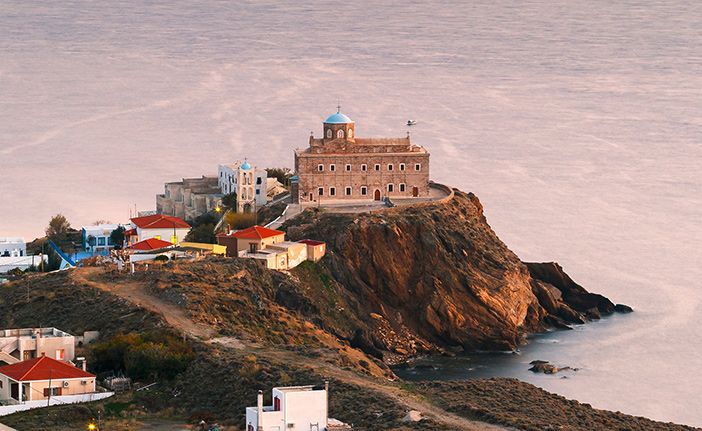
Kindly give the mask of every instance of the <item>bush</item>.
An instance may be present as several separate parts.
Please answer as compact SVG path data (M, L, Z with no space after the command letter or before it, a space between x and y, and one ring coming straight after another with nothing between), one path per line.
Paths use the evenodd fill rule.
M109 371L122 372L136 380L151 379L172 379L186 369L195 356L190 346L181 340L169 334L159 333L140 334L134 333L118 335L109 340L93 345L90 352L94 370L99 373Z
M242 229L250 227L256 225L256 218L257 218L255 213L238 213L228 212L225 216L225 225L227 225L233 229Z

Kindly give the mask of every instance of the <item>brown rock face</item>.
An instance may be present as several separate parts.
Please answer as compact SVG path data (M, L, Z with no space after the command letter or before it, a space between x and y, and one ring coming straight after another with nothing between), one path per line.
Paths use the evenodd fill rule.
M592 308L605 308L601 296L589 294L559 270L546 271L531 263L540 276L535 281L526 265L500 240L487 223L481 203L475 195L458 191L450 202L397 208L375 214L332 214L310 211L285 225L292 240L306 237L326 240L329 252L323 263L341 287L343 297L358 318L354 338L362 348L415 352L437 348L460 348L468 350L510 350L522 343L526 334L551 326L585 321L580 313ZM383 333L394 327L392 347L375 333L381 321ZM398 333L403 335L411 346L398 345ZM572 298L576 311L568 306ZM383 319L370 318L371 313Z

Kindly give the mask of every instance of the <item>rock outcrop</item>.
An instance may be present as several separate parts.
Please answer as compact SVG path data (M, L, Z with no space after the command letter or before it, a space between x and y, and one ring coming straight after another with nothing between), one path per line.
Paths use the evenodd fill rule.
M564 328L614 311L614 305L603 296L589 293L569 278L556 263L524 263L500 240L487 223L481 203L474 194L456 191L453 199L447 202L395 208L372 214L332 214L312 209L284 225L292 239L317 238L327 241L328 254L323 262L346 304L358 318L349 337L354 345L375 356L382 352L393 352L403 357L424 351L511 350L523 343L527 334L554 326ZM381 331L389 336L378 336Z

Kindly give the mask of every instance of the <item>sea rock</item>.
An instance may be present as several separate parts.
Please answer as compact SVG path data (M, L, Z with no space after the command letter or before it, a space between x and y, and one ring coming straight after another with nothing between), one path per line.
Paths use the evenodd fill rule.
M622 304L616 304L615 307L615 312L622 313L630 313L634 311L632 307Z
M535 373L554 374L558 372L559 368L554 365L547 362L548 363L538 363L532 366L529 370Z

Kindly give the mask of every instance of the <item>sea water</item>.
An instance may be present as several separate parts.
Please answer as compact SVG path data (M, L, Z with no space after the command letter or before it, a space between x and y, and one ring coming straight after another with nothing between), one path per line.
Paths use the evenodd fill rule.
M500 237L525 261L557 261L582 286L634 307L636 313L536 338L519 356L464 358L438 364L443 377L514 376L594 406L664 420L702 426L700 403L702 266L702 2L675 0L564 1L378 2L181 1L4 1L0 2L0 235L39 236L53 213L64 213L75 227L101 219L123 222L133 209L152 210L165 181L216 173L217 165L246 157L259 166L292 166L294 148L306 146L310 132L320 137L322 118L340 108L356 121L358 136L404 137L408 118L418 121L410 130L412 140L431 151L431 178L479 195L489 221ZM528 362L534 358L580 369L564 378L528 373Z

